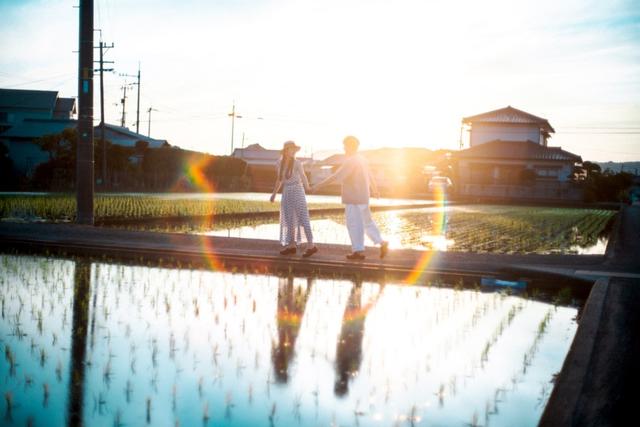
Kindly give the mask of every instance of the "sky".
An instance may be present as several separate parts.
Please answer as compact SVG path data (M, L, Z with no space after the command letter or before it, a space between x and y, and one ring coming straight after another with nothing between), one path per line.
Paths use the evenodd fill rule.
M104 55L116 71L105 74L105 114L108 123L120 124L122 88L141 67L140 132L147 135L151 111L151 136L183 148L224 155L231 153L231 108L236 107L233 148L259 143L267 148L280 148L285 140L293 140L303 147L302 154L319 156L340 149L344 135L358 135L362 148L405 147L459 149L461 118L508 106L548 119L556 131L549 143L594 161L640 161L640 0L482 0L319 0L95 0L95 27L101 29L103 42L116 45ZM77 96L78 1L45 0L0 0L0 88L55 90L63 97ZM127 86L126 126L135 131L137 86ZM99 123L99 81L96 77L94 119ZM101 33L95 32L96 46Z

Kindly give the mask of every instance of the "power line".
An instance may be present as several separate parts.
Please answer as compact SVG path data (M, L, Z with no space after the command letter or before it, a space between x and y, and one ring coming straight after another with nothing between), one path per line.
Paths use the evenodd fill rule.
M565 135L569 134L586 135L614 135L618 134L633 135L640 135L640 131L631 131L627 132L623 131L599 132L578 132L580 131L573 132L569 131L571 132L556 132L556 135Z

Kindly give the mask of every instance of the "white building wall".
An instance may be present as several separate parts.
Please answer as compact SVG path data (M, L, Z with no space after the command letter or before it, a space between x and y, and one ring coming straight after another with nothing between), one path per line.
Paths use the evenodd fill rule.
M536 126L524 125L519 126L495 124L474 124L471 129L470 142L471 147L495 140L510 141L525 141L529 140L534 142L541 143L540 129Z

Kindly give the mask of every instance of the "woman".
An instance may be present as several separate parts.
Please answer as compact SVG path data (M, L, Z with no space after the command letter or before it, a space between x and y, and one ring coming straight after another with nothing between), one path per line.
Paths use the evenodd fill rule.
M269 201L274 202L277 193L282 186L282 197L280 211L280 242L285 247L279 254L286 255L295 254L297 250L297 245L301 240L301 228L304 228L307 244L307 248L302 256L306 258L312 255L318 251L317 247L314 245L305 193L309 188L309 184L300 161L295 159L295 153L301 149L292 141L288 141L283 144L282 155L277 164L277 176L275 186Z

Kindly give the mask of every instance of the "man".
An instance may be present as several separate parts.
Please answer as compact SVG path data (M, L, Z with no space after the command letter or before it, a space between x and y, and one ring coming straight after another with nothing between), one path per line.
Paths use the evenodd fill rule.
M376 244L380 245L380 258L384 258L388 251L388 242L384 241L376 225L373 221L369 207L370 189L375 197L379 197L377 186L365 159L357 153L359 142L355 136L347 136L343 141L344 151L346 156L343 163L336 172L311 188L312 192L323 186L335 181L342 182L342 202L345 206L346 223L352 245L353 252L345 257L350 260L364 260L364 233Z

